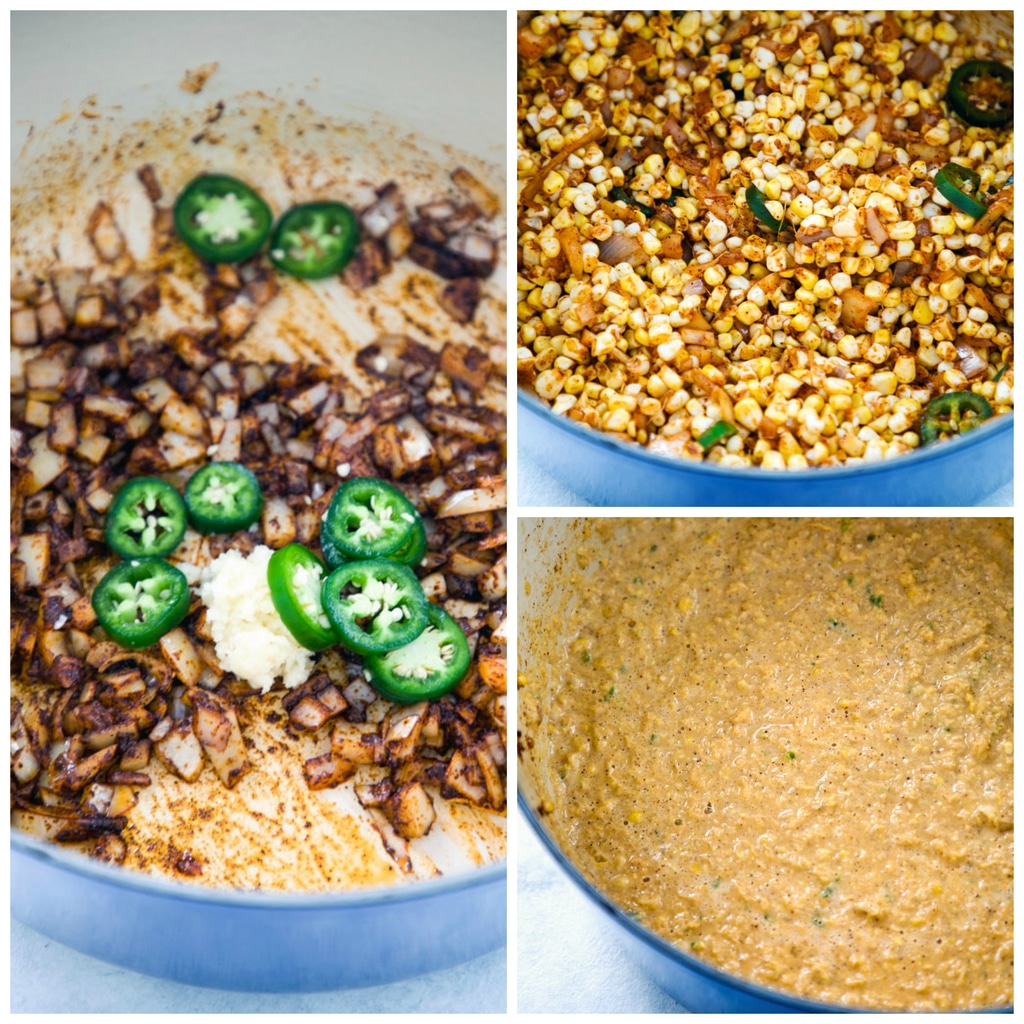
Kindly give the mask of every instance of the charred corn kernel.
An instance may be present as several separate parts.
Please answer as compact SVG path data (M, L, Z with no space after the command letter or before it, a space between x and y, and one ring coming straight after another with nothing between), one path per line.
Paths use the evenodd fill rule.
M901 383L910 383L915 379L916 373L916 365L913 357L908 355L898 357L894 365L893 371L897 379Z
M790 208L791 212L803 220L812 215L813 211L813 201L806 193L798 193L793 199L790 204Z
M681 411L685 406L687 398L686 392L680 390L672 393L664 403L664 410L666 414L671 415Z
M543 192L551 197L564 188L565 184L565 180L559 172L552 170L545 178L542 187Z
M661 378L667 388L672 391L677 392L682 388L683 381L677 372L671 367L664 367L658 372Z
M896 375L893 371L884 371L870 375L869 382L873 389L884 395L891 395L895 393L899 381Z
M724 241L728 234L728 229L724 222L713 215L709 215L707 224L704 229L703 233L708 242L713 244Z
M776 379L774 393L785 398L790 398L799 390L803 382L789 374L782 373Z
M606 431L613 432L624 432L631 423L632 419L630 411L622 407L619 407L609 412L605 417L603 421L603 427Z
M539 396L547 400L552 400L561 392L568 377L564 371L552 368L539 373L534 383L534 388Z
M564 415L577 404L577 397L572 394L563 393L555 398L552 404L552 411L557 415Z
M854 391L853 381L836 377L827 377L824 382L826 391L830 395L852 395Z
M952 216L946 215L931 216L929 223L932 231L936 234L946 236L950 236L955 234L957 230L957 225L955 220Z
M956 277L942 283L939 288L939 294L946 300L951 302L956 300L963 292L965 288L965 281L961 277Z
M750 397L746 397L734 404L734 416L736 421L749 430L756 430L763 417L763 412L757 401Z
M649 395L656 399L662 397L668 389L661 376L657 374L653 374L648 379L646 383L646 389Z
M710 267L704 272L703 276L704 282L713 288L723 283L726 278L726 272L717 264Z
M735 315L741 322L748 326L753 324L761 318L761 311L757 304L748 300L741 303L737 308Z

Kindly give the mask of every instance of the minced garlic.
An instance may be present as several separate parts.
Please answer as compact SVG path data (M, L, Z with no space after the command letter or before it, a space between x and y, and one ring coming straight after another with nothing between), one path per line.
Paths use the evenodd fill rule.
M272 600L267 579L267 567L273 551L261 544L247 557L238 551L230 550L223 553L202 571L199 594L207 610L207 622L212 633L217 657L223 670L233 673L253 687L267 692L279 677L288 689L308 680L312 665L312 652L298 644L279 617Z

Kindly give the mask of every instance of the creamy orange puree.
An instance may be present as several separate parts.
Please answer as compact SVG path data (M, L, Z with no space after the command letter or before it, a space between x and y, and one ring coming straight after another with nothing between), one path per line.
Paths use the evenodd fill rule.
M520 717L538 762L547 767L548 821L571 858L593 884L654 932L717 967L762 985L821 1001L881 1009L974 1009L1012 1002L1012 522L1008 519L940 519L738 519L590 520L574 532L578 543L546 580L527 580Z

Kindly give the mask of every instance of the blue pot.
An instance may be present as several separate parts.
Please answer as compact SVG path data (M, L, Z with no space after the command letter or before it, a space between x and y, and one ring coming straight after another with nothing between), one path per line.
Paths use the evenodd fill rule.
M57 941L89 955L132 970L186 984L252 992L308 992L381 985L445 968L500 948L506 941L506 865L491 865L458 876L370 890L331 894L292 894L232 891L177 883L95 862L81 854L14 834L11 853L11 913L16 919Z
M689 1011L708 1013L806 1013L867 1012L810 1001L765 988L722 972L645 930L594 889L566 857L533 811L529 796L521 790L519 802L520 810L547 850L570 879L600 910L612 934L624 951L650 979ZM1011 1007L985 1012L1013 1012Z
M1013 414L996 418L960 438L883 462L848 468L825 468L794 472L769 472L759 469L728 468L668 458L556 415L536 397L520 391L518 399L518 432L520 448L557 480L595 505L626 506L928 506L971 505L1010 480L1013 472Z

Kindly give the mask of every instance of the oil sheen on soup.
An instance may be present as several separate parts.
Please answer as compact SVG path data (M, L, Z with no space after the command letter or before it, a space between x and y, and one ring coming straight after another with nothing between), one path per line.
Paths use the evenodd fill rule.
M716 967L758 983L815 1000L880 1009L965 1009L1006 1005L1012 1001L1012 522L998 519L592 520L558 575L565 605L542 617L549 625L523 641L551 665L540 746L547 750L554 806L549 820L586 876L645 926ZM526 680L524 717L538 693Z

